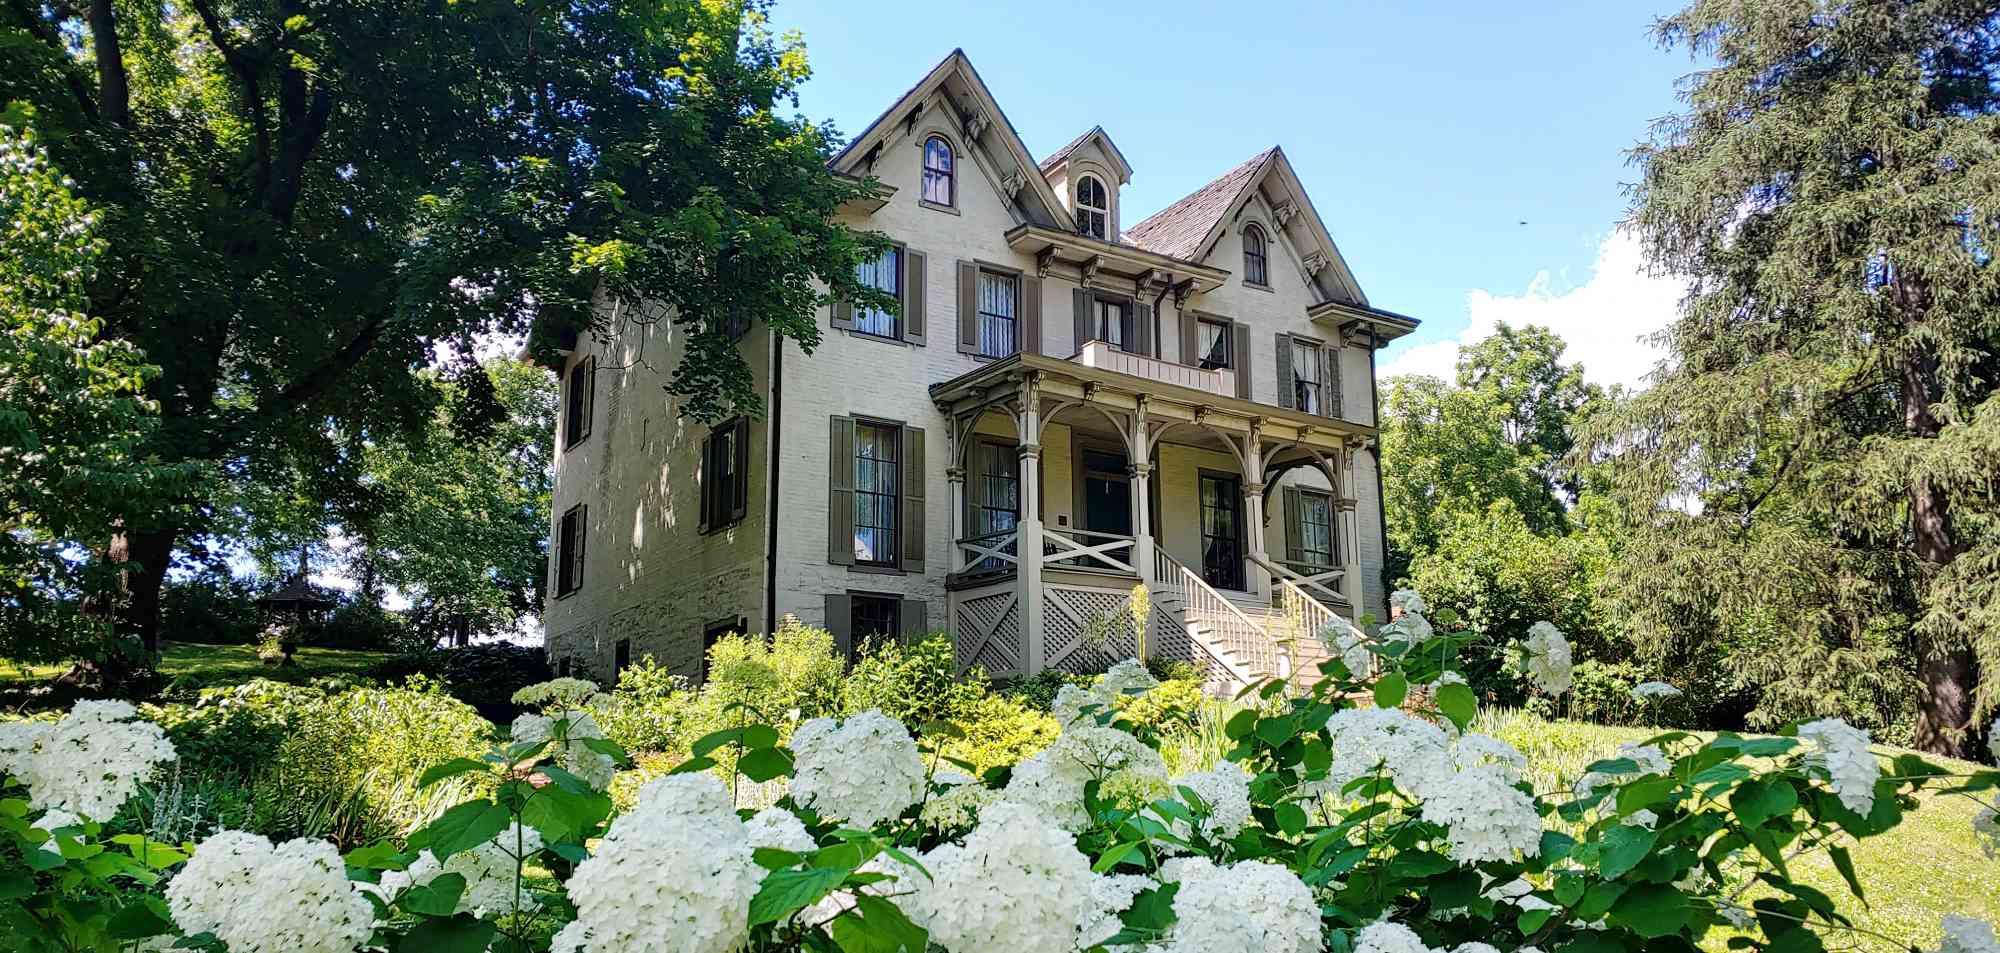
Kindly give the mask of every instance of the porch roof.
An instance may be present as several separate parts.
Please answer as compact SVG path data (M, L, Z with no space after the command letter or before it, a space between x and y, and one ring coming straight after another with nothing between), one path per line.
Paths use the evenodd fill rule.
M1128 412L1136 408L1141 396L1146 397L1148 417L1156 421L1188 422L1240 433L1257 431L1267 439L1302 443L1332 449L1372 444L1377 428L1356 422L1319 416L1080 364L1069 360L1036 354L1018 353L930 387L931 397L947 415L994 406L1012 397L1022 378L1032 375L1038 379L1039 391L1046 398L1078 400L1114 411Z

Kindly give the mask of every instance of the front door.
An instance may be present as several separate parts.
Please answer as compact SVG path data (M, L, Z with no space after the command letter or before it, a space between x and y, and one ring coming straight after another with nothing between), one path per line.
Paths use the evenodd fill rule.
M1084 494L1083 519L1080 528L1091 532L1127 536L1132 534L1131 507L1131 486L1125 458L1122 454L1086 449L1082 455L1084 470L1083 490Z
M1203 473L1200 477L1201 534L1202 540L1202 574L1205 581L1216 588L1238 590L1244 589L1240 482L1237 478L1218 474Z

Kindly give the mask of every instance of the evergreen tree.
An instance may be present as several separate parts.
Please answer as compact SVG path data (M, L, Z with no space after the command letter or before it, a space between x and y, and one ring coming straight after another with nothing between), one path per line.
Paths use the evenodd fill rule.
M1663 44L1689 49L1705 66L1685 83L1686 110L1663 121L1633 155L1641 174L1631 218L1655 263L1693 281L1682 314L1662 336L1670 354L1653 386L1592 429L1593 452L1610 457L1628 542L1616 582L1642 639L1750 638L1772 669L1757 676L1766 687L1794 693L1789 704L1830 710L1856 704L1855 694L1896 697L1896 656L1909 659L1915 683L1914 744L1937 753L1970 754L1980 719L2000 698L1978 673L2000 663L2000 540L1993 490L2000 475L2000 270L1992 259L2000 240L2000 20L1990 4L1955 0L1862 0L1836 5L1780 0L1700 0L1656 27Z

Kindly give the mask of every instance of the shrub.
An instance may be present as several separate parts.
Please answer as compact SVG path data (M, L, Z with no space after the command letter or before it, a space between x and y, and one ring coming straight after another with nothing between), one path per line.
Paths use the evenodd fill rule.
M435 670L443 679L451 695L474 708L488 720L502 724L510 722L521 710L511 700L514 693L524 687L549 680L553 677L544 648L501 643L491 643L438 651Z
M992 689L995 693L1017 699L1038 711L1047 712L1052 709L1055 697L1063 686L1088 687L1094 679L1090 676L1077 675L1054 669L1046 669L1032 676L1014 676L993 680Z
M607 737L632 753L683 753L708 721L707 713L695 710L699 698L683 677L671 673L648 654L622 671L617 687L593 700L587 707Z
M1016 698L988 694L971 701L959 710L953 724L957 734L944 742L941 751L944 756L973 765L977 775L996 767L1011 766L1047 748L1059 735L1059 726L1054 718Z
M255 603L258 594L254 586L225 572L201 572L186 579L169 583L161 591L161 628L164 638L178 642L240 645L254 643L266 623L265 614Z
M826 630L807 626L789 618L769 639L752 635L726 635L710 648L708 678L701 693L704 701L713 703L719 711L739 704L767 720L801 719L833 714L839 709L844 665L834 651L834 637Z
M905 723L917 726L960 719L989 691L984 672L974 667L961 677L957 672L956 651L949 635L938 631L907 645L892 638L869 644L843 682L843 709L851 714L875 708Z

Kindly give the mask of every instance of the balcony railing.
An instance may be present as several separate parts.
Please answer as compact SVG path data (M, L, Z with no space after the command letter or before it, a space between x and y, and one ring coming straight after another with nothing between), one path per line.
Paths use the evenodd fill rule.
M1085 344L1071 360L1082 365L1111 371L1158 382L1202 391L1222 396L1234 396L1237 390L1234 372L1228 369L1207 369L1189 366L1124 351L1104 341L1093 340Z

